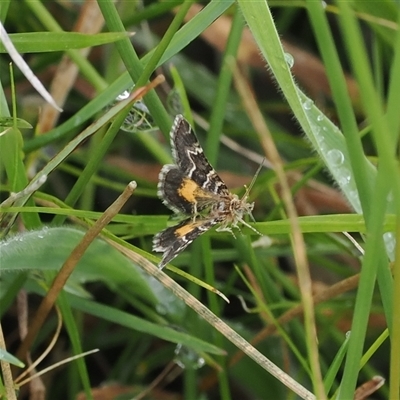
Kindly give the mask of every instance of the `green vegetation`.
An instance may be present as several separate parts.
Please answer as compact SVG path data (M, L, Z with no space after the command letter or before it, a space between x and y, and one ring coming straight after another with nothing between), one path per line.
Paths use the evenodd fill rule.
M32 79L17 68L4 41L0 48L0 176L1 180L0 237L0 363L0 399L29 398L32 393L21 374L28 366L27 350L44 386L49 399L95 398L98 393L109 399L162 398L173 395L186 399L260 399L329 398L346 399L363 398L360 387L367 382L375 399L400 399L400 239L400 173L398 160L400 124L400 60L399 9L394 1L366 2L337 1L328 6L315 0L283 1L212 0L200 6L192 1L100 1L96 3L21 1L0 1L0 17L12 43L64 112L59 113L32 88ZM182 114L192 123L206 155L232 192L242 196L260 164L264 163L250 194L255 222L248 221L263 237L244 226L233 235L213 229L198 238L163 271L156 269L161 254L152 252L152 236L176 222L157 196L157 175L163 164L172 162L168 136L175 114ZM126 90L132 96L117 99Z

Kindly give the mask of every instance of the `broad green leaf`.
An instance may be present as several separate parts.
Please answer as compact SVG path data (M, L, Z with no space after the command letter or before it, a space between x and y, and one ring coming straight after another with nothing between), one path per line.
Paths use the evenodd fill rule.
M55 227L38 230L28 231L14 236L7 240L0 243L1 262L0 273L9 272L32 271L36 272L53 270L58 271L75 247L82 239L85 232L74 228L66 227ZM124 256L103 240L95 239L79 261L71 277L71 284L76 285L96 281L102 281L114 291L121 285L130 285L135 294L139 294L154 304L157 301L141 272Z

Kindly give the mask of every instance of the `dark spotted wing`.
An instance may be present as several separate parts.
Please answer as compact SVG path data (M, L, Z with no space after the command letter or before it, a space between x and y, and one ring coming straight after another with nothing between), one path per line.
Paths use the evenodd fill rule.
M153 251L163 253L162 259L158 266L161 269L170 262L200 235L204 233L219 222L219 219L201 219L194 221L190 218L189 218L177 225L164 230L155 235L153 241Z
M206 208L211 206L219 200L219 196L205 189L203 189L193 180L187 176L180 170L178 166L172 165L164 165L159 175L158 192L158 196L162 199L164 204L176 213L182 213L195 215Z
M183 173L197 183L200 187L213 193L226 194L228 190L225 184L210 164L205 156L203 151L188 121L181 115L177 115L173 124L170 134L172 153L177 166L181 169Z
M165 205L173 211L177 213L193 214L193 202L186 198L180 195L180 189L184 183L184 173L175 165L164 165L160 172L159 177L158 189L157 193Z

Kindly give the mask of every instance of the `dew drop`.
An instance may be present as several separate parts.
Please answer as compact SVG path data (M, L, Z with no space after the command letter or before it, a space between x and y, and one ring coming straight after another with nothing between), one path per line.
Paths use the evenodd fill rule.
M318 114L317 118L317 122L318 121L320 122L324 120L324 115L320 114Z
M116 101L121 101L127 99L129 97L130 93L128 90L126 90L124 91L116 97Z
M199 356L198 353L181 344L177 344L174 352L175 356L174 361L183 369L190 369L195 370L201 368L205 363L204 358Z
M168 313L168 309L164 304L158 303L156 306L156 311L161 315L166 315Z
M313 126L313 132L316 134L314 135L318 135L321 131L321 128L318 126ZM321 136L321 139L324 140L323 136Z
M284 56L286 62L290 69L291 68L292 68L294 64L294 60L293 56L289 53L285 53Z
M339 185L342 187L343 187L348 184L351 180L351 175L348 169L347 168L344 168L340 169L340 176L338 180Z
M334 149L330 150L329 150L327 154L327 157L332 166L336 167L342 165L344 161L344 157L343 153L340 150Z
M303 104L303 108L306 110L311 110L313 105L313 101L310 99L306 99L306 100Z

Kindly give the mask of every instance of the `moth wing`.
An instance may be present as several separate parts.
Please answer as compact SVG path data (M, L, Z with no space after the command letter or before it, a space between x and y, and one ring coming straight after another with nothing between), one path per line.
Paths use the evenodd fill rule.
M192 179L185 175L183 171L178 166L172 165L164 165L159 176L158 191L158 195L163 201L163 203L173 211L177 213L191 214L194 215L217 202L219 197L211 191L202 188Z
M187 199L181 196L179 191L184 183L184 179L185 177L182 171L175 165L164 165L159 174L159 180L157 193L165 205L173 211L177 213L193 214L193 204Z
M153 251L163 253L162 259L158 266L161 269L170 262L198 237L207 231L220 221L217 219L205 219L193 221L190 217L177 225L164 230L155 235L153 241Z
M225 184L210 164L205 156L202 148L192 128L186 119L181 115L177 115L174 122L170 133L172 153L177 166L181 169L183 173L197 183L200 187L213 193L227 193L229 192Z

